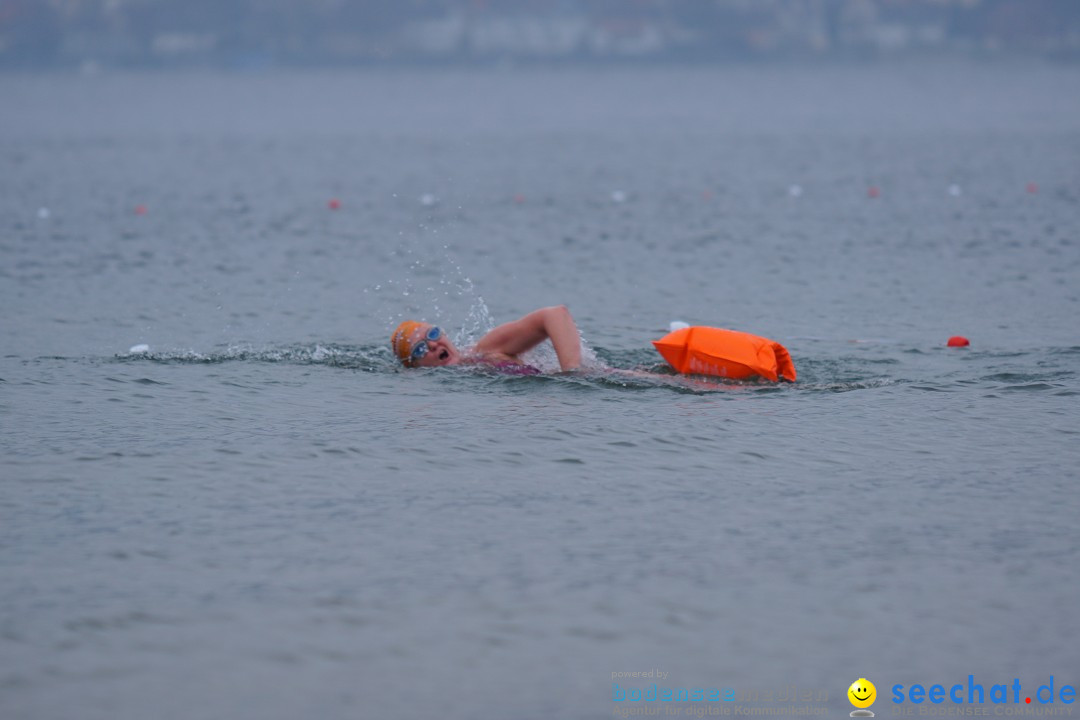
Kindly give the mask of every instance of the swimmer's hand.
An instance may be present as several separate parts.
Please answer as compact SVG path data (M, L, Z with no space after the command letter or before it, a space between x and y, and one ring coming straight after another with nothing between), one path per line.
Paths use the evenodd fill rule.
M473 349L480 353L500 353L515 357L537 346L545 340L550 339L555 349L562 371L576 370L581 367L581 342L579 332L569 311L565 305L537 309L518 320L498 326L484 336Z

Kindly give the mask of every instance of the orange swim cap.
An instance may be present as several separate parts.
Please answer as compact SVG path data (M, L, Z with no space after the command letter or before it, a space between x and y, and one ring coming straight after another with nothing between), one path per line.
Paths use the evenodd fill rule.
M391 346L393 351L400 361L408 367L410 364L410 357L412 349L412 344L411 340L417 335L417 331L423 329L425 323L410 320L406 320L399 324L391 336Z

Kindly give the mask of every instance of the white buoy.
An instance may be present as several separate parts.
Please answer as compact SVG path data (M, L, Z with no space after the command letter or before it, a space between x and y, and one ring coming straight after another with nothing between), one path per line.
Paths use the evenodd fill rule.
M962 195L962 189L958 184L953 184L949 186L948 191L949 194L954 197L958 197Z
M420 201L422 205L427 206L432 206L437 202L437 198L433 194L429 193L425 193L420 197Z
M149 344L138 344L133 346L129 349L129 353L134 354L139 354L148 353L150 349Z
M800 197L803 193L803 188L797 184L793 184L789 187L788 192L791 197Z
M50 212L48 208L44 207L40 207L37 211L37 217L42 220L48 219L50 216Z
M675 320L670 322L669 327L669 332L674 332L683 329L689 328L691 326L687 323L679 320Z
M626 192L620 190L616 190L611 193L611 198L613 202L618 203L623 203L627 200L627 196Z

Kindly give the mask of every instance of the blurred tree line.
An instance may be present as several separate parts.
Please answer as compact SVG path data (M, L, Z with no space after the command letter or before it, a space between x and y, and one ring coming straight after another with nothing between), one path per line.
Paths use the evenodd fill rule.
M971 51L1014 50L1080 55L1080 0L0 0L0 66L70 65L89 61L117 65L223 64L227 66L372 62L466 61L496 57L583 60L633 58L700 60L791 55L865 55L885 49L953 48Z

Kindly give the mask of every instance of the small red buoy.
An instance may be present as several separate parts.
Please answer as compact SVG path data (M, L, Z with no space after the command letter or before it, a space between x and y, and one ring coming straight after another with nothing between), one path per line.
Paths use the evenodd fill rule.
M702 192L702 199L707 202L713 198L713 192L707 189Z
M338 198L333 198L328 201L328 208L331 210L339 210L341 207L341 203Z
M516 204L523 204L525 201L525 196L519 193L514 195L513 199Z
M880 197L880 189L876 186L869 186L867 193L868 197L872 199Z
M1037 194L1039 190L1038 184L1034 182L1029 182L1026 187L1027 193L1032 194Z
M138 204L134 209L134 214L141 216L147 214L148 210L147 206L143 204Z
M970 345L970 341L966 338L962 336L953 336L948 339L947 344L948 347L965 347Z

